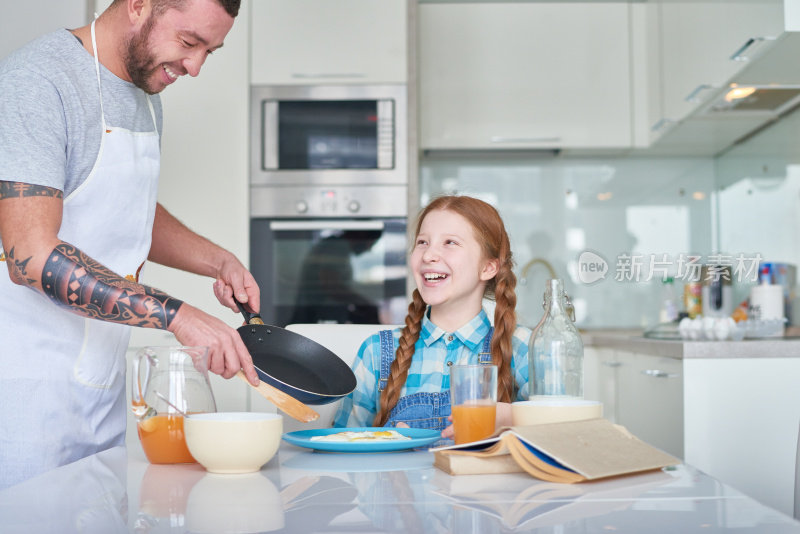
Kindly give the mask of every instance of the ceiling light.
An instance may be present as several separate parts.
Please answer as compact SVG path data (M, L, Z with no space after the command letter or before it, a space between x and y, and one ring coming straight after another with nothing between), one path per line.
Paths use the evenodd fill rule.
M601 193L597 193L597 199L600 201L605 201L610 200L613 196L611 192L605 192Z
M731 90L726 93L723 99L728 102L734 102L732 101L748 97L756 91L756 87L740 87L733 84Z

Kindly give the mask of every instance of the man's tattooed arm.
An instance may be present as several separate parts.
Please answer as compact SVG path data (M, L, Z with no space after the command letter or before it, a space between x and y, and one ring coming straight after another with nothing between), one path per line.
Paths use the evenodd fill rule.
M167 329L183 303L154 288L128 281L86 255L75 247L61 241L51 252L44 266L41 284L43 292L54 302L83 315L102 320L142 327Z
M8 235L2 236L5 253L0 259L5 261L12 281L17 284L41 290L54 302L82 315L101 320L143 327L167 329L183 303L153 288L131 282L113 272L68 243L58 242L48 255L42 268L43 251L50 250L52 243L38 248L28 243L24 245L17 232L13 232L21 223L8 218L6 227ZM0 208L26 214L29 208L18 203L23 199L39 197L43 201L34 201L34 206L43 206L42 202L63 200L63 192L52 187L0 180ZM44 211L45 217L38 217L36 221L46 221L49 211ZM50 222L55 229L60 223L60 219ZM42 269L39 280L36 275Z
M9 268L9 274L12 281L21 285L34 285L36 280L28 276L28 263L31 259L30 257L21 260L16 257L15 247L12 247L9 251L7 255L3 254L2 260L8 262Z
M63 198L63 192L57 189L49 187L18 182L0 181L0 200L7 198L36 197L46 197Z

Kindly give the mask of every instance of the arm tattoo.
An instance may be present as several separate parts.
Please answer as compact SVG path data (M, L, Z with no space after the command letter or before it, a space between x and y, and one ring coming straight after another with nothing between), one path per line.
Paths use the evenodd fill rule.
M57 189L49 187L18 182L4 181L0 181L0 200L7 198L40 197L46 197L63 198L63 192Z
M86 255L75 247L62 242L51 252L42 272L42 291L55 303L68 307L86 316L102 320L142 327L165 329L169 326L183 303L154 288L128 281Z
M26 285L30 286L35 284L36 280L29 277L27 270L27 265L31 258L31 256L23 260L17 259L15 253L15 247L12 247L4 258L4 261L8 262L9 268L9 274L12 281L21 285Z

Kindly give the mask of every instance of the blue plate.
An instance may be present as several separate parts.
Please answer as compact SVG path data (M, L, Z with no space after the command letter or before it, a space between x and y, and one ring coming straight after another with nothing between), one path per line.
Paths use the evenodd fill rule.
M366 441L344 442L312 441L311 437L328 435L347 431L358 432L387 430L387 428L371 427L353 427L349 428L333 428L315 429L291 432L283 435L284 440L294 445L316 450L338 452L380 452L406 450L426 446L438 441L441 437L440 432L435 430L407 428L391 428L401 434L412 439L407 440Z

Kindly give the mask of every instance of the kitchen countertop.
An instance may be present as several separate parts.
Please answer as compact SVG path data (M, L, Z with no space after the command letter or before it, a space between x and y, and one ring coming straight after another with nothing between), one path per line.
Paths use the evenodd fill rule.
M425 451L355 454L313 452L283 443L278 454L258 473L239 475L208 475L199 465L150 465L139 449L114 448L62 467L0 492L0 533L81 532L113 533L200 532L389 532L482 533L523 531L546 533L632 532L699 533L730 531L745 532L800 533L800 523L748 497L689 466L598 482L568 485L541 482L524 474L452 476L432 467L432 453Z
M580 331L585 347L606 348L678 359L699 358L777 358L800 357L800 337L793 337L750 339L739 341L711 341L665 340L651 339L643 337L642 331L616 330L600 330L596 331Z

